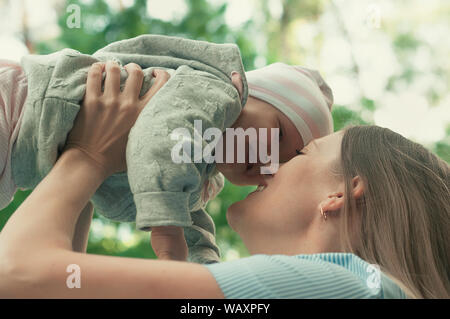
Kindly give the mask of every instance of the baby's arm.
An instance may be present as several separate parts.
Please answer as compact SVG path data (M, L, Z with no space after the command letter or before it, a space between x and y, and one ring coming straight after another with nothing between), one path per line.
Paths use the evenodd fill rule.
M152 228L151 241L152 248L159 259L172 260L179 260L186 261L188 254L188 247L185 240L183 228L175 226L161 226ZM239 93L241 97L243 90L242 78L238 72L232 72L232 82ZM213 221L210 222L213 228L212 234L215 234ZM204 216L208 216L205 212Z
M171 138L171 132L178 128L186 129L191 135L182 140L192 146L198 142L193 133L203 136L203 131L210 127L215 127L221 130L231 125L239 115L241 108L238 90L229 82L227 83L205 72L199 72L185 66L179 68L166 84L154 97L139 117L129 135L127 150L128 177L137 208L136 225L138 229L147 230L162 226L173 226L172 233L162 227L161 233L153 232L152 237L152 245L159 255L169 256L176 255L179 259L179 253L171 254L167 249L171 249L174 243L182 243L182 248L185 244L181 239L182 230L175 227L189 227L193 224L190 214L190 207L198 194L207 168L205 161L184 163L175 162L171 155L172 148L179 142ZM194 130L194 120L202 120L202 132ZM153 240L160 237L164 239L157 243ZM160 244L163 240L168 240L168 243ZM207 143L202 141L203 147Z

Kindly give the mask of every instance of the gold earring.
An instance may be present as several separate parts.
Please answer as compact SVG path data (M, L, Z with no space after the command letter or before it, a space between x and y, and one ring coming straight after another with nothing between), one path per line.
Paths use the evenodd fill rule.
M327 218L327 213L323 211L322 205L320 205L320 212L324 219L325 221Z

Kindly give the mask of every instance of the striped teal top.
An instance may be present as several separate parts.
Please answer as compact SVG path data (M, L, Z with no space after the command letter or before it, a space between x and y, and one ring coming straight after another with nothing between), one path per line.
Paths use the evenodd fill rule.
M232 261L205 265L213 275L226 298L253 298L258 299L269 298L273 299L280 298L290 299L297 298L406 298L405 293L376 266L368 263L352 253L322 253L318 254L305 254L292 256L280 255L264 255L260 254Z

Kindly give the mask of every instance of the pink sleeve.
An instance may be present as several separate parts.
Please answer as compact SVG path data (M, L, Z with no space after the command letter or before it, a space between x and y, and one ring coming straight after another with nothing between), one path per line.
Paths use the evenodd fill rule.
M17 188L12 178L11 165L11 151L18 134L23 107L27 94L27 79L21 67L17 62L0 59L0 209L5 208L12 200Z

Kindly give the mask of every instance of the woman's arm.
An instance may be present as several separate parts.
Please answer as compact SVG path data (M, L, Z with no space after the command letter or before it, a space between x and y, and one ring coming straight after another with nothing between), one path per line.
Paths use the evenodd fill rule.
M76 224L72 247L74 251L81 252L86 252L87 248L90 226L93 215L93 205L89 202L84 208L81 213Z
M149 260L92 255L73 252L73 238L77 221L89 199L106 177L113 173L124 169L126 137L138 114L129 104L141 110L159 87L155 84L143 99L136 100L142 83L142 73L129 68L129 80L122 94L117 84L120 78L117 66L108 64L105 85L105 94L102 93L98 81L102 75L97 66L89 73L85 104L69 137L69 142L74 146L63 153L51 171L17 210L0 233L0 297L65 298L224 298L222 293L211 273L203 266L184 262ZM79 265L81 288L69 288L66 283L69 276L74 274L67 272L67 267L72 264ZM104 96L109 97L112 91L117 96L113 99L101 100ZM91 98L93 92L97 93L97 98ZM157 81L161 87L164 82Z
M83 207L103 180L104 176L97 166L83 153L75 149L64 152L50 173L38 186L11 218L0 235L0 259L3 264L0 280L0 296L4 298L15 297L38 298L219 298L223 296L213 277L206 268L200 265L183 262L150 260L101 256L77 253L72 251L72 238L76 221ZM70 273L66 272L67 267L72 264L78 265L80 270L81 288L67 288L66 281ZM43 227L33 227L38 224Z

